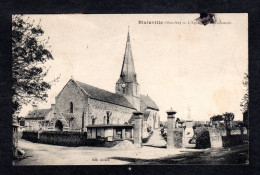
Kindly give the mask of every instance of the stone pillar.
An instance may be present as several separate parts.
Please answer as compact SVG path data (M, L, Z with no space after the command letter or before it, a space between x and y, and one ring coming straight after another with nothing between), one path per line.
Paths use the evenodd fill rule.
M133 134L134 141L134 145L139 148L143 147L142 146L142 129L143 131L142 126L143 128L142 122L142 118L141 116L143 113L139 111L135 111L134 113L133 111L134 117L134 134L133 132L134 136Z
M171 110L166 112L167 114L167 148L170 149L174 148L173 137L173 130L175 127L175 119L174 114L175 116L176 112L177 111Z
M122 139L125 140L125 128L123 128L122 131Z
M114 139L112 140L116 139L116 128L113 128L113 137Z

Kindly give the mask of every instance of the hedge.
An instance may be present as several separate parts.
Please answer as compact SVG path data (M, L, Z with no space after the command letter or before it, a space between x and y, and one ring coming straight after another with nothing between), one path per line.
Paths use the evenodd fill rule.
M84 133L78 132L66 132L50 131L46 131L39 133L36 131L23 131L23 134L22 139L38 143L50 144L52 145L71 146L75 147L78 146L88 146L107 147L111 147L122 141L110 141L112 142L107 141L103 138L95 139L89 139L87 138L87 134L85 131Z
M231 135L229 136L222 136L223 143L223 147L230 147L239 145L243 144L243 136L241 135Z
M183 147L183 140L184 130L181 128L174 128L173 131L173 138L174 146L175 148L179 148Z
M86 133L76 132L67 132L49 131L44 131L46 132L42 132L39 137L39 143L51 144L55 145L70 146L78 146L85 145L85 143L87 139L87 135Z
M38 142L38 131L23 131L22 138L23 139L34 142Z

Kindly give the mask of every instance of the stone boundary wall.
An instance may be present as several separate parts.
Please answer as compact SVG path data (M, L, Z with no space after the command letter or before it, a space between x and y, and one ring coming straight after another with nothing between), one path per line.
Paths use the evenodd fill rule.
M226 135L226 131L225 128L221 127L217 128L209 128L211 127L208 128L210 141L211 148L221 148L223 145L222 136L225 135Z
M39 143L54 145L67 146L77 147L78 146L86 146L105 147L111 147L123 141L124 140L120 140L108 141L104 139L88 139L87 136L87 132L82 133L80 132L65 132L49 131L45 131L41 133L37 131L24 131L22 137L22 139L24 139L32 142Z
M247 130L243 127L244 128L235 127L230 129L230 133L229 135L224 127L213 128L215 127L199 127L195 129L194 128L194 133L196 141L196 148L212 148L229 147L243 144L246 140L248 140Z

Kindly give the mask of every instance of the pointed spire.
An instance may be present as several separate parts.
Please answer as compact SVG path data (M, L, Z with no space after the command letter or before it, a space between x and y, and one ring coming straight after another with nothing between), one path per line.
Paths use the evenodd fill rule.
M128 27L128 32L126 45L124 57L123 63L120 76L121 77L127 82L131 82L136 81L136 75L135 70L134 63L132 55L131 45L130 41L129 26Z
M129 32L130 26L128 26L128 31L127 42L130 42L130 36Z

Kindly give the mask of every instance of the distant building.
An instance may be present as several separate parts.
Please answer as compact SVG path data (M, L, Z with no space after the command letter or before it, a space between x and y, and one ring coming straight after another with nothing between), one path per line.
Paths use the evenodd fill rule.
M81 131L86 130L87 127L92 128L94 127L91 125L118 125L131 124L133 121L133 117L132 113L137 110L143 112L144 122L143 122L146 129L148 128L153 129L159 127L160 119L158 113L159 109L155 102L147 95L140 94L140 86L137 80L137 73L136 75L132 54L129 31L128 34L123 62L120 76L116 84L115 93L110 92L87 84L73 79L73 78L70 79L55 99L55 104L52 109L33 110L33 111L29 113L26 119L30 126L36 129L45 128L43 129L56 130Z
M53 109L54 105L52 105L52 108L46 109L38 109L36 105L35 104L32 111L29 111L28 115L23 119L21 119L20 123L22 124L24 123L23 127L24 126L29 130L46 130L49 123L49 119L53 114Z

